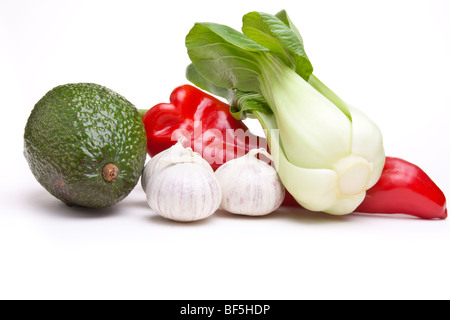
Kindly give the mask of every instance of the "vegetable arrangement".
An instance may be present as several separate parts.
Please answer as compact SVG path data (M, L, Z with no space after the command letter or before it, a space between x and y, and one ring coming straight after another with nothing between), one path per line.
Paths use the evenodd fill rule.
M447 215L446 198L440 189L424 171L415 165L402 159L391 157L386 157L384 167L380 178L376 184L366 192L366 197L354 212L381 214L405 214L424 219L445 219ZM258 141L258 146L263 147L266 143L263 138L253 136L247 131L248 140L242 139L236 140L234 146L229 142L220 140L223 136L227 136L227 130L232 133L242 129L242 124L238 121L229 122L223 127L216 124L202 127L203 132L210 136L208 132L221 129L223 135L216 135L216 143L226 145L228 151L227 158L237 158L241 156L235 151L239 149L240 153L255 149L253 141ZM197 101L196 105L193 100L186 100L191 109L201 109L202 101L216 101L217 105L207 114L201 114L196 121L206 120L202 123L208 123L210 118L216 119L221 117L223 110L223 102L211 99L215 98L194 87L186 85L177 88L172 92L189 92L194 95L203 97ZM160 130L158 125L154 125L151 130L147 130L148 144L148 154L155 154L159 144L152 141L164 141L164 145L168 148L174 143L172 139L180 137L177 133L178 127L176 126L167 131ZM160 118L165 114L151 111L164 104L159 104L148 110L143 119L146 129L151 124L160 123ZM286 191L284 200L281 205L287 207L301 207L288 191ZM149 171L160 154L155 156L147 163L141 180L143 189L147 189L144 184ZM187 134L186 138L191 137L191 141L186 141L182 144L196 146L200 152L206 149L204 144L195 143L196 135ZM216 171L222 164L210 163ZM231 190L236 184L230 183ZM189 132L193 132L194 128L192 126Z
M220 209L237 215L260 216L270 214L282 206L293 206L336 215L344 215L354 212L383 214L401 213L427 219L445 219L447 215L446 198L439 188L424 171L415 165L402 159L385 156L382 134L376 124L361 111L345 102L316 77L303 45L303 39L285 11L273 15L252 11L243 17L242 32L223 25L212 23L196 23L186 36L186 48L191 62L186 71L187 79L195 85L182 85L173 90L169 103L160 103L147 110L139 110L147 138L138 140L140 145L146 143L150 159L145 166L140 162L141 182L149 207L164 218L182 222L206 219ZM77 90L63 98L55 97L59 110L74 109L66 125L73 125L77 132L88 133L75 141L69 148L76 151L61 158L70 168L66 169L58 163L48 165L49 159L43 159L41 151L26 143L35 132L27 126L25 154L36 154L36 163L45 163L32 172L46 175L49 186L70 199L66 186L71 180L76 188L82 188L81 195L94 194L100 198L107 191L112 205L124 198L124 194L110 195L120 181L128 180L130 159L142 159L142 154L134 154L121 145L135 135L134 123L117 115L122 130L116 147L110 137L114 134L103 129L103 118L96 115L104 109L120 110L121 106L104 101L106 88L92 85L95 90L92 95L99 107L94 108ZM242 120L255 117L264 129L266 138L252 134ZM94 188L85 182L80 183L78 171L89 168L89 178L102 183ZM115 150L114 162L108 163L105 150ZM105 179L105 168L111 168L112 179ZM138 111L126 101L133 118ZM78 119L80 109L91 118ZM34 121L34 127L39 128L48 123ZM70 204L89 206L81 201ZM227 99L228 104L215 97ZM131 187L138 181L133 177Z
M300 205L306 209L340 215L357 211L371 213L404 213L423 218L447 218L446 200L442 192L423 171L406 161L385 156L381 133L378 127L359 110L349 105L320 81L313 73L313 67L305 52L300 34L284 10L274 16L266 13L251 12L243 16L242 33L226 26L212 23L196 23L186 38L186 46L192 64L188 66L186 74L188 79L197 86L229 101L231 114L237 119L252 117L258 119L265 130L278 174L287 191L286 205ZM158 121L159 116L151 109L144 117L144 122L151 133L148 137L150 155L156 130L150 124ZM203 133L220 129L223 137L218 144L226 145L223 132L237 122L229 121L230 126L202 126ZM209 118L221 119L218 112L215 117L210 114L201 119L208 123ZM176 88L171 97L171 103L180 101L173 97L180 88ZM253 148L237 144L238 148L246 151ZM191 141L194 146L198 138L195 134ZM199 103L196 110L204 110ZM183 89L196 90L184 85ZM155 106L158 111L164 104ZM242 129L238 125L233 129Z

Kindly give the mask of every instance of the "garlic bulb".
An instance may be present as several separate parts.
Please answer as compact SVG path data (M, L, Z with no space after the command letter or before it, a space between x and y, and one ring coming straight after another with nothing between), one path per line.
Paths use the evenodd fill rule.
M186 139L184 136L181 136L176 144L169 148L159 153L150 159L146 164L144 168L143 172L141 176L141 185L145 192L146 189L146 185L149 180L150 176L157 171L172 164L173 162L177 162L180 157L191 155L192 149L190 148L186 148L182 145ZM210 164L199 155L192 161L196 162L207 168L211 169Z
M166 166L170 165L170 159L175 159L181 157L186 151L182 144L184 139L180 138L176 144L169 148L159 153L150 159L145 166L143 172L141 176L141 185L145 192L147 183L151 175L156 171ZM163 161L159 160L163 159Z
M262 154L271 160L271 156L263 149L252 149L244 156L227 162L217 169L215 174L220 184L222 191L222 199L220 207L225 210L231 213L243 215L257 216L269 214L277 209L281 204L285 196L285 189L280 180L275 169L267 163L257 158L257 154Z
M143 183L147 198L147 202L151 209L160 215L171 220L182 221L193 221L206 218L213 214L219 207L222 197L221 189L219 184L210 165L197 153L193 152L191 148L183 148L181 140L177 144L165 151L155 156L153 162L149 163Z

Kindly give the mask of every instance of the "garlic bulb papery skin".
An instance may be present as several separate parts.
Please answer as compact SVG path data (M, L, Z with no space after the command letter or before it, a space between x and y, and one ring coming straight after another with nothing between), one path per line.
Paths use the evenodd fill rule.
M157 171L172 164L173 162L177 162L179 158L186 156L191 157L193 152L191 148L186 148L182 145L186 138L183 136L181 136L177 143L171 147L159 153L150 159L146 164L144 168L143 172L141 176L141 185L144 191L146 190L146 185L148 182L151 175ZM202 158L198 153L193 161L198 163L205 167L212 169L208 162Z
M168 149L159 153L153 157L145 164L143 172L141 176L141 185L144 191L146 190L146 186L152 173L153 173L155 169L155 165L157 164L159 159L168 151Z
M187 148L185 154L179 157L165 158L161 157L162 165L150 175L145 188L148 206L154 211L165 218L182 222L194 221L204 219L212 215L219 208L222 197L221 189L219 184L210 165L198 154Z
M262 154L272 161L272 158L265 149L252 149L245 156L228 161L216 170L215 174L220 184L222 191L222 199L220 208L234 214L254 216L266 215L278 209L285 197L285 189L280 180L274 167L263 161L257 158L257 154Z

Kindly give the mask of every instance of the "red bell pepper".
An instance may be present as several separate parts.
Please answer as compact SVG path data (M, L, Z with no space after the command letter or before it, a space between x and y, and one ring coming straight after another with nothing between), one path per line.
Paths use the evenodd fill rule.
M229 105L202 91L190 85L183 85L173 90L170 97L170 103L160 103L149 109L143 116L143 120L148 140L148 155L153 156L175 144L181 135L187 137L185 147L190 147L197 152L216 170L219 166L227 161L246 154L249 150L261 147L266 148L267 144L266 140L249 132L248 128L243 122L236 119L229 112Z
M243 122L235 119L229 112L229 105L190 85L184 85L175 89L170 96L170 103L161 103L148 110L143 117L148 140L148 153L152 156L172 146L182 134L188 138L187 142L195 151L200 153L212 166L214 170L227 161L242 156L250 150L256 148L267 147L267 141L250 133ZM410 215L425 219L445 219L447 215L446 198L442 192L423 170L413 164L398 158L387 157L385 166L380 179L376 185L367 191L366 198L355 212L388 214L397 213ZM284 206L300 206L287 191Z

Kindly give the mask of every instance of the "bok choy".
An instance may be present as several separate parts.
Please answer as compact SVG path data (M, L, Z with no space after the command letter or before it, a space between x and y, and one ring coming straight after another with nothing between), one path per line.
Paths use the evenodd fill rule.
M374 122L359 110L348 105L313 75L313 67L304 49L302 37L284 10L275 15L258 12L250 12L243 17L242 33L225 25L211 23L196 23L186 37L186 47L192 63L187 69L187 78L200 88L228 99L233 115L241 120L247 117L257 118L265 130L279 176L285 187L305 209L339 215L352 213L363 200L367 190L377 182L384 166L385 158L381 132Z

